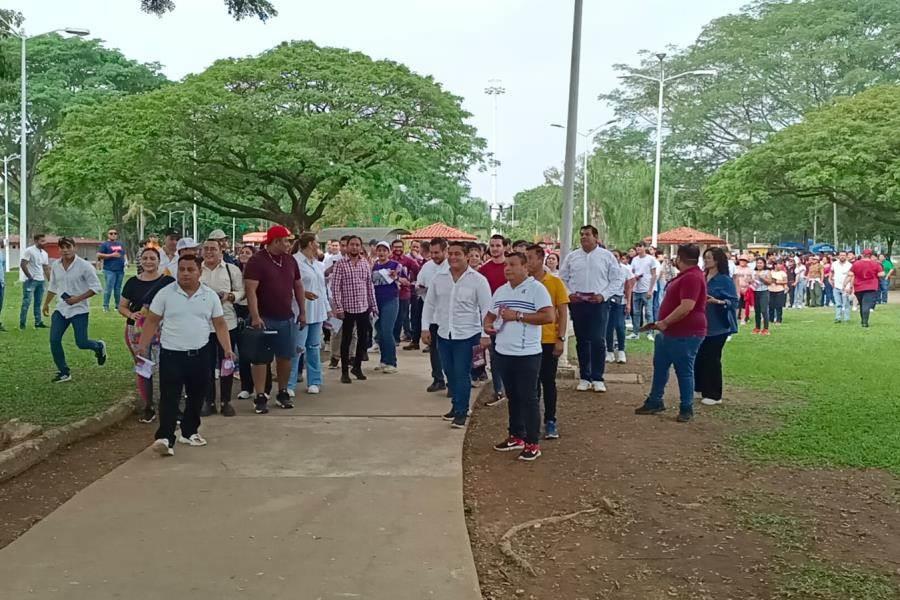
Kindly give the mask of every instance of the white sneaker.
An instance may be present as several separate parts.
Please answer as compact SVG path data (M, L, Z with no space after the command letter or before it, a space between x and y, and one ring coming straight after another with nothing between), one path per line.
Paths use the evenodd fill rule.
M250 398L251 397L251 393L247 391L242 390L237 396L238 399L245 400Z
M635 333L630 333L632 334L628 334L626 337L627 340L635 340L639 339L639 335Z
M613 363L615 360L615 356L613 352L607 352L606 355L606 362L609 363Z
M151 447L153 451L162 456L174 456L174 448L169 446L168 440L164 439L156 439L153 443Z
M654 340L654 334L652 333L648 333L647 336L647 340L652 341Z
M390 365L384 365L381 371L385 374L394 374L398 372L398 368L394 366Z
M592 387L594 392L604 393L608 390L607 389L604 382L600 381L596 381L592 383Z
M695 400L699 400L703 397L701 393L695 391L693 395L693 399Z
M320 393L320 387L316 385L310 385L307 390L307 393L310 394L315 395Z
M723 403L721 399L717 400L712 399L703 397L700 402L704 405L709 406L719 405Z
M178 442L184 444L192 446L203 446L207 445L207 441L201 437L199 433L195 433L188 438L183 437L179 432L177 439Z
M292 389L289 388L286 390L288 395L290 398L294 398L295 396L295 391Z
M378 372L383 371L386 365L385 365L382 363L378 364L380 365L374 367L373 370L373 371Z
M625 351L618 351L616 355L616 362L620 364L626 364L627 360Z
M591 388L591 384L589 381L585 380L580 380L577 386L576 387L576 391L589 391Z

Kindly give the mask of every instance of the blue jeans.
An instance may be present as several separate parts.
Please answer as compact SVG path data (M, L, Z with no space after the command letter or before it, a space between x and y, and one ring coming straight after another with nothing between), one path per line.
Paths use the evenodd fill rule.
M879 304L886 304L888 301L888 293L890 285L890 281L886 279L880 279L879 282L878 296L877 296Z
M412 339L412 335L410 323L410 299L400 299L398 306L398 314L393 331L395 342L399 344L400 340L401 332L406 334L409 339Z
M609 317L606 332L606 347L609 352L614 350L625 351L625 333L626 329L625 324L625 305L621 303L616 304L610 303ZM614 345L614 333L618 343Z
M448 339L438 336L436 341L438 350L440 354L442 367L446 374L452 400L452 409L455 416L466 416L469 409L471 389L470 371L473 357L473 348L479 343L480 333L466 339Z
M674 366L679 387L680 401L680 413L692 413L692 407L694 388L694 362L700 346L704 339L703 336L673 337L664 333L657 332L655 339L653 362L653 373L651 391L645 402L645 406L655 408L664 407L663 396L668 380L670 367Z
M492 378L492 384L495 394L502 394L504 391L503 383L498 370L498 360L496 350L496 336L491 336L490 359Z
M381 357L381 364L397 367L396 344L393 333L395 323L397 319L399 306L399 301L396 297L391 299L377 302L379 314L379 318L376 324L376 339L379 345Z
M799 308L805 306L805 298L807 285L805 279L798 279L796 283L794 298L794 308Z
M823 305L826 307L830 305L833 300L833 288L830 283L830 282L827 278L824 283L823 290Z
M658 319L659 308L661 303L662 290L660 289L659 282L657 282L657 286L653 294L651 312L651 317L653 322L657 321Z
M606 335L610 306L608 302L597 303L581 302L569 304L576 340L576 347L579 365L580 379L592 382L602 381L605 369Z
M844 293L840 287L833 287L833 297L835 308L835 320L841 320L846 322L850 320L850 311L851 299L850 294Z
M300 368L300 359L304 357L307 374L307 386L313 385L322 386L321 347L323 322L317 323L308 323L302 329L298 329L296 344L301 351L296 353L292 360L292 368L288 386L291 390L295 389Z
M5 284L0 285L0 324L2 324L2 311L4 302L5 290ZM0 271L0 279L6 274Z
M45 281L27 280L23 284L23 297L19 321L20 327L25 327L28 310L31 304L33 294L34 303L33 312L35 325L42 324L41 309L41 305L44 295L45 285Z
M633 326L632 333L639 334L640 329L644 323L652 321L652 301L647 299L645 292L634 292L632 299L632 320Z
M54 311L51 317L50 336L50 347L52 356L59 373L66 375L70 374L62 344L62 339L69 326L73 327L77 348L97 352L101 349L100 343L89 339L88 334L89 314L85 313L79 314L67 319L61 315L58 311Z
M112 271L104 269L105 286L103 300L103 305L104 309L109 309L111 294L114 298L115 302L115 308L119 305L124 277L124 271Z

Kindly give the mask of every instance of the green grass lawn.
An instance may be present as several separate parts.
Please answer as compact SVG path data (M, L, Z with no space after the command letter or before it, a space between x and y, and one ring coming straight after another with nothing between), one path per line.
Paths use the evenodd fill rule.
M853 313L850 324L834 324L832 308L785 310L784 325L773 327L770 337L751 336L747 325L726 345L723 358L726 386L735 385L770 396L773 402L751 407L749 415L726 398L721 414L734 411L751 418L751 431L738 437L737 443L757 458L782 460L787 459L801 464L883 468L900 475L900 371L896 366L897 352L900 347L900 305L879 306L872 316L870 329L860 328L858 313ZM763 411L766 424L775 416L782 425L776 427L752 428L755 411ZM650 342L630 342L630 351L650 352Z
M72 382L52 384L51 379L56 371L49 349L49 329L34 329L33 317L30 310L25 331L17 329L23 290L14 271L7 276L6 295L0 320L8 331L0 333L0 419L17 418L44 426L65 424L101 411L134 390L133 362L124 343L124 320L116 312L102 313L102 298L91 298L90 338L106 340L108 348L108 361L103 367L99 367L92 352L77 350L71 328L67 332L63 343L73 378ZM43 319L49 328L49 317Z

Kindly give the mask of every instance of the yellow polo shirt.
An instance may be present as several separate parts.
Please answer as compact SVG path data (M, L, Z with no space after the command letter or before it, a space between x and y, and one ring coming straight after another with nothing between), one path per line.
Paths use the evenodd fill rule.
M569 304L568 292L565 285L559 277L547 272L544 276L542 282L549 293L554 310L559 306ZM554 321L553 323L542 326L542 331L541 344L555 344L558 340L559 335L558 324Z

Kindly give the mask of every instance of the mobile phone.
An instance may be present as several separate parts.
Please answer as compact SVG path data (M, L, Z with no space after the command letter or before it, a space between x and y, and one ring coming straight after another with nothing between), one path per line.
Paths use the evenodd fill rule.
M60 296L61 299L63 300L67 300L71 297L67 292L63 292Z

